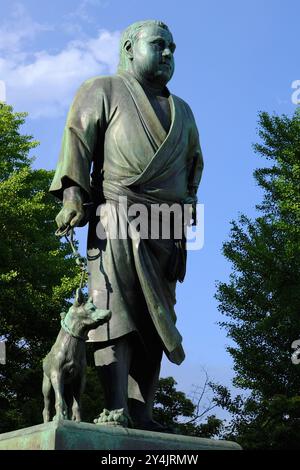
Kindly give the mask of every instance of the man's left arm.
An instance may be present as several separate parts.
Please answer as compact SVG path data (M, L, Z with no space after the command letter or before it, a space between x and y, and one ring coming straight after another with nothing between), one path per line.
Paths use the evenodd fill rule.
M192 162L188 177L188 194L190 199L193 206L192 219L193 217L193 225L197 225L197 216L196 212L197 198L197 193L198 189L201 179L204 165L202 152L199 139L199 135L195 122L191 132L191 146L190 153Z

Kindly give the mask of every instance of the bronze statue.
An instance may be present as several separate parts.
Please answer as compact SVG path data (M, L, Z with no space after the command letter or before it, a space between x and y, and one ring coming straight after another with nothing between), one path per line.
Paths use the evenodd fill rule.
M106 423L108 413L120 424L148 430L164 430L152 417L153 402L163 350L172 363L180 364L184 358L182 339L175 325L176 319L174 308L176 282L184 278L186 257L185 236L175 236L175 216L170 218L171 229L169 238L148 236L148 224L134 225L131 210L136 204L151 211L156 205L195 204L203 163L196 124L189 106L181 99L169 93L166 85L173 75L175 46L171 32L163 22L151 20L135 23L127 28L121 37L120 60L117 74L113 76L100 76L87 80L80 88L73 102L67 119L59 162L50 191L63 201L63 207L56 220L59 227L84 225L89 220L88 248L89 294L98 308L112 310L111 320L104 327L92 331L89 336L95 347L95 362L102 376L106 399L106 410L94 421L98 424ZM125 231L130 227L136 236L113 236L116 232ZM125 198L127 206L120 204ZM119 410L124 410L121 420Z
M52 398L52 390L53 388L55 401L54 405L55 409L55 414L52 420L71 419L77 422L81 422L81 396L84 390L85 385L86 365L86 349L85 342L89 331L102 325L108 321L111 317L111 312L108 310L97 309L90 298L84 304L84 300L81 289L77 289L76 298L73 306L66 312L61 312L61 328L55 342L50 351L43 361L43 385L44 405L43 416L44 422L49 422L51 418Z

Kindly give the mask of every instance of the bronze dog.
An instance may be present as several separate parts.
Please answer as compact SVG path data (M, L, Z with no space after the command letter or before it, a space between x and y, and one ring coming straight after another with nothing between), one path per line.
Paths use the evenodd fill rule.
M89 331L109 321L111 314L110 310L102 310L95 307L91 298L84 304L81 289L78 289L75 302L68 312L61 314L61 328L56 340L50 351L43 361L43 387L44 405L43 416L44 422L50 421L50 410L52 402L52 387L55 395L55 409L56 413L53 420L67 419L71 419L77 422L81 422L80 404L80 400L85 384L86 358L86 351L85 342Z

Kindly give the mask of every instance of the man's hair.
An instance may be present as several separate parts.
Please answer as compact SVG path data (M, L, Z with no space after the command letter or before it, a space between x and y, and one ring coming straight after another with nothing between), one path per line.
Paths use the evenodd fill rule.
M154 25L158 26L170 32L170 31L167 25L161 21L157 20L145 20L143 21L139 21L132 24L128 27L124 31L121 37L120 44L120 55L118 69L119 71L123 71L128 69L129 61L127 55L125 51L124 46L127 40L130 40L132 44L133 44L142 28L149 26Z

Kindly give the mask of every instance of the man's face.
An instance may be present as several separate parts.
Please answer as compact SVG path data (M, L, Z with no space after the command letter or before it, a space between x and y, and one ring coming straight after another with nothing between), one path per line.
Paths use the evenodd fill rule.
M173 54L175 50L175 45L171 34L166 30L156 25L150 25L142 28L134 42L132 50L133 52L133 61L132 63L134 75L139 79L149 81L156 85L164 86L172 77L174 70L174 61Z

